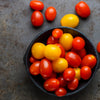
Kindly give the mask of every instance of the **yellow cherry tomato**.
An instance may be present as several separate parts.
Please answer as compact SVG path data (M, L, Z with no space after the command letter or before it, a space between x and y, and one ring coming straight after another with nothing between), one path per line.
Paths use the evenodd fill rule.
M59 42L65 49L66 50L70 50L72 47L73 36L69 33L65 33L60 37Z
M45 45L42 43L36 42L38 43L33 44L33 45L31 49L32 56L37 59L40 59L44 57L44 55Z
M78 15L77 17L75 14L66 14L66 15L62 17L61 21L61 25L64 26L75 28L77 25L78 27L79 21Z
M53 61L52 64L54 73L55 72L60 73L64 71L68 66L68 63L66 59L62 58L58 58L58 59Z
M61 51L59 47L53 44L50 44L46 46L45 49L44 54L47 59L51 60L55 60L60 57L61 53Z
M76 77L79 81L81 77L80 74L80 68L74 68L75 72L75 79Z

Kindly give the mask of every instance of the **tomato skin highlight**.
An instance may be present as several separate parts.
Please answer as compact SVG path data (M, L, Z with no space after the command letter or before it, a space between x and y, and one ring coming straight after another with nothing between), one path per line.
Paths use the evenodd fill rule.
M59 80L55 78L49 78L51 79L47 79L44 83L44 88L48 91L54 91L58 89L60 84Z
M87 18L90 14L91 12L89 7L86 2L82 1L80 1L80 2L76 4L75 9L78 15L83 18Z
M44 6L43 2L37 0L34 0L30 1L30 7L35 10L43 10Z
M99 54L100 52L100 42L98 42L97 46L97 50Z
M59 89L55 91L56 96L61 97L67 94L67 90L64 88L59 88Z
M80 75L81 73L81 78L85 80L88 80L91 76L92 72L90 67L86 66L84 66L81 68Z
M51 63L47 58L46 60L45 58L41 60L40 65L40 73L42 77L46 78L51 76L52 74L52 67Z

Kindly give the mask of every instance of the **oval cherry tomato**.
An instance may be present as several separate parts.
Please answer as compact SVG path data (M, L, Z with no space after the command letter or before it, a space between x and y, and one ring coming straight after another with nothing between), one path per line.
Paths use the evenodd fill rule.
M58 79L60 83L60 87L65 87L67 85L67 81L64 81L66 80L62 77L64 76L61 76L56 79Z
M54 91L58 89L60 84L59 80L55 78L49 78L51 79L47 79L44 83L44 88L48 91Z
M32 0L30 3L30 7L35 10L43 10L44 6L43 2L36 0Z
M81 79L80 70L80 68L74 68L75 72L75 79L76 77L79 81Z
M73 67L79 67L81 63L81 59L79 55L74 52L68 52L65 57L65 58L68 62L69 65Z
M47 45L50 44L54 44L58 43L59 40L54 38L53 36L49 36L49 38L47 40Z
M41 60L40 65L40 73L42 77L46 78L51 76L52 72L52 67L51 63L47 58L46 60L45 58Z
M100 42L98 42L97 46L97 50L99 54L100 52Z
M69 90L73 90L72 91L77 89L79 82L77 78L73 78L75 79L71 81L67 84L69 85L67 86Z
M76 4L75 9L78 15L83 18L87 18L90 14L90 9L88 5L85 3L87 2L81 1L80 2Z
M36 26L41 26L43 24L44 20L42 13L39 11L35 11L32 13L31 20L31 21L34 27L35 26L38 27Z
M52 36L55 38L60 38L62 36L63 32L61 29L54 29L52 32Z
M83 60L82 58L81 66L90 66L88 67L93 68L96 64L97 60L95 56L91 54L87 54L89 55L84 56Z
M39 71L40 65L40 61L38 61L34 62L30 67L29 70L32 75L37 75L41 72Z
M61 53L60 57L63 57L61 58L65 57L65 50L61 44L57 43L56 45L61 49Z
M85 44L85 40L83 38L79 37L75 37L73 40L72 45L73 48L77 50L80 50L84 48Z
M59 89L55 91L56 96L61 97L67 94L67 90L64 88L59 88Z
M55 18L57 13L55 8L53 7L48 7L45 12L45 16L48 21L53 21Z
M29 59L30 62L33 63L37 60L35 58L31 56Z
M86 66L84 66L81 68L80 75L81 73L81 78L85 80L88 80L91 76L92 72L90 67Z
M75 77L75 70L72 68L68 68L64 71L63 76L66 81L72 81Z

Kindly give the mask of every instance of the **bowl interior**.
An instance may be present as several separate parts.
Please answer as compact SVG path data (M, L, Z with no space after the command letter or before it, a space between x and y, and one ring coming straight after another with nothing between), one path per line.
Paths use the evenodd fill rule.
M29 68L31 64L29 61L29 59L31 55L31 49L32 45L36 42L41 42L45 44L46 44L46 42L49 36L51 35L52 31L54 28L53 28L51 29L50 29L46 31L41 33L35 37L29 46L24 57L24 62L26 66L26 69L30 77L34 84L38 87L43 91L46 93L47 93L51 95L56 95L52 92L47 92L43 87L43 85L44 81L40 75L36 76L32 76L29 72ZM75 29L64 27L56 27L62 29L64 33L69 33L73 35L73 37L79 36L83 38L84 38L84 39L86 43L85 48L88 54L92 54L96 56L98 60L98 56L96 51L94 47L88 38L83 34L77 30ZM68 93L65 95L67 96L75 93L78 92L87 86L94 75L95 72L98 66L96 65L92 70L92 75L90 79L86 81L82 80L79 82L79 86L78 86L77 90L73 91L68 90Z

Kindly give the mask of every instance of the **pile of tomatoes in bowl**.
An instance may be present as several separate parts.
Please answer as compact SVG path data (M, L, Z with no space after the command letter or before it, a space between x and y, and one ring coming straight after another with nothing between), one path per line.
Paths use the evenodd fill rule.
M44 38L46 42L45 44L44 41L38 42L37 40L33 45L32 43L31 52L31 56L29 59L29 60L31 64L29 68L29 71L32 76L39 77L40 81L42 80L42 85L47 92L53 93L57 96L61 97L66 95L69 91L73 91L77 90L78 86L79 86L80 82L89 80L90 79L92 74L92 70L95 66L97 62L97 59L95 55L91 54L87 51L85 47L86 45L85 39L83 37L79 36L73 36L73 35L69 33L65 33L62 29L58 28L56 28L52 30L52 34L47 38L46 39L44 35Z

